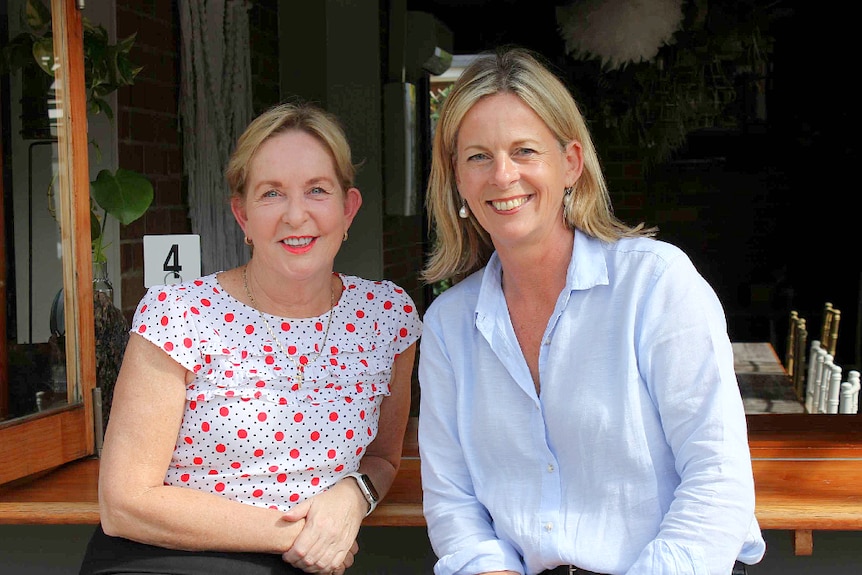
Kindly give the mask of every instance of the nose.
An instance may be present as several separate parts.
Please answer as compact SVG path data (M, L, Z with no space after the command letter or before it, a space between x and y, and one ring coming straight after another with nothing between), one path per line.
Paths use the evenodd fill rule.
M304 222L307 217L307 208L305 205L304 197L289 197L284 202L283 208L282 221L290 226L297 227Z
M502 189L506 189L519 179L518 167L508 154L499 154L494 161L494 166L492 175L494 184Z

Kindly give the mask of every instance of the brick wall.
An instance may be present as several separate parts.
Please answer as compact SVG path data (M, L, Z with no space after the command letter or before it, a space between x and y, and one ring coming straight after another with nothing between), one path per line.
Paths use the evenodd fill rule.
M136 305L145 292L143 281L143 236L147 234L183 234L191 231L186 208L186 196L183 185L182 137L179 128L178 106L180 51L179 18L172 0L117 0L117 37L122 38L137 32L136 41L130 55L132 61L144 67L134 85L118 91L117 123L120 167L141 171L154 185L154 201L147 213L139 220L121 230L122 301L124 314L130 321Z
M136 41L131 53L132 61L144 67L133 86L119 90L117 117L120 167L139 171L148 177L154 186L154 203L143 217L121 231L122 300L124 313L130 321L136 305L145 292L143 281L143 236L149 234L184 234L192 232L187 210L188 194L184 184L182 139L179 114L181 42L179 16L174 2L170 0L117 0L117 36L122 38L137 32ZM252 56L253 96L255 113L278 102L277 29L277 0L259 0L254 2L249 13Z

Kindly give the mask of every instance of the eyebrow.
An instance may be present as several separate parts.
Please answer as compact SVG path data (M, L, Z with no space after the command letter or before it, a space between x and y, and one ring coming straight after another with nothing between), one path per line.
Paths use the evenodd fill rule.
M326 176L319 177L315 177L308 180L303 184L306 187L322 183L326 183L336 185L336 180ZM284 183L280 180L264 180L254 183L254 187L257 188L263 186L281 187Z
M522 138L524 139L517 140L509 144L509 148L536 148L543 144L540 140L532 138ZM475 150L490 150L485 145L474 143L466 143L463 147L459 147L462 151L469 152ZM456 156L459 146L457 145L454 151Z

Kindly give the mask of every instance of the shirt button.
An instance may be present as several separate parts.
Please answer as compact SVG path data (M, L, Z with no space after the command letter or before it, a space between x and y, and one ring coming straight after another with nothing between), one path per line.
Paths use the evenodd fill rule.
M549 522L545 524L545 530L548 532L552 531L553 527L553 523Z
M552 473L556 470L555 469L553 464L548 464L547 469L548 473Z

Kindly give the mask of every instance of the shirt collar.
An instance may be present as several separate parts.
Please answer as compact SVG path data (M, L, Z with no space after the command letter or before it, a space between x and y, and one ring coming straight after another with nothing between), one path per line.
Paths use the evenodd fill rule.
M573 251L567 273L567 287L569 291L584 290L600 285L609 285L609 280L605 246L603 241L585 234L580 229L575 229L575 235Z
M600 285L609 285L609 280L607 264L603 242L584 233L576 228L571 259L567 271L566 287L568 291L585 290ZM500 261L495 250L491 256L484 270L476 307L476 313L480 315L487 314L493 314L493 310L503 296L501 284L502 269Z

